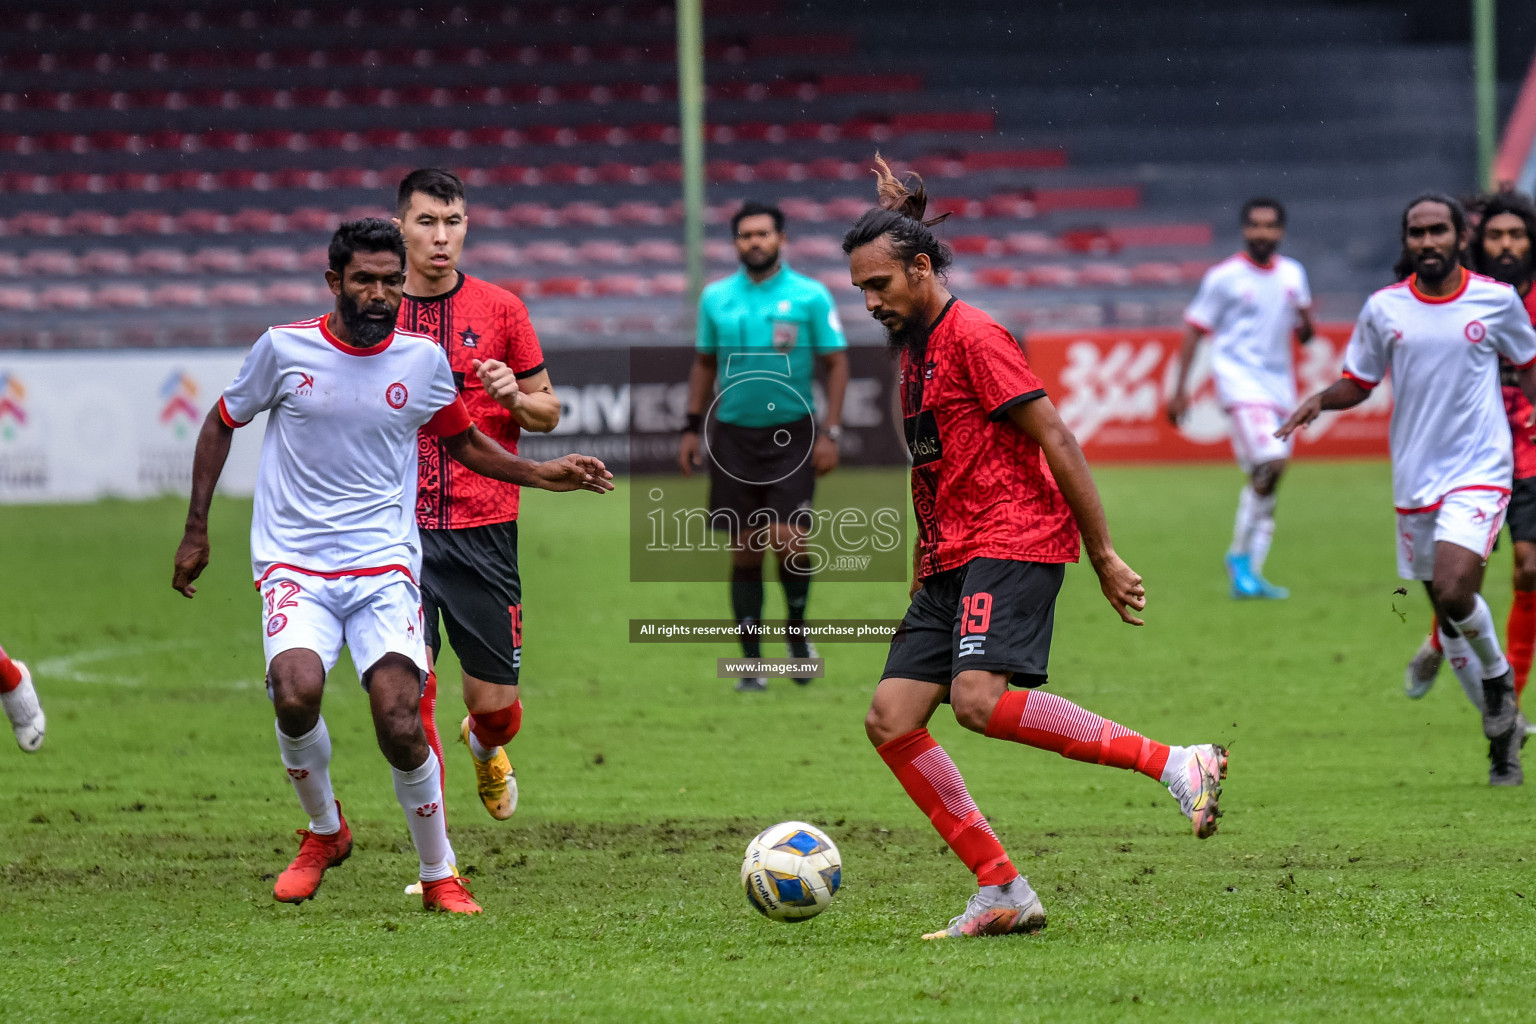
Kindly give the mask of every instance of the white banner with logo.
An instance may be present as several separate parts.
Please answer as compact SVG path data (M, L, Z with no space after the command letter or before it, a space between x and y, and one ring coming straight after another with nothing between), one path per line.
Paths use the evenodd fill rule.
M108 352L0 352L0 503L84 501L105 497L148 497L165 494L189 495L194 447L203 420L242 363L244 351L187 350ZM253 492L266 415L236 433L220 486L221 493L246 496Z

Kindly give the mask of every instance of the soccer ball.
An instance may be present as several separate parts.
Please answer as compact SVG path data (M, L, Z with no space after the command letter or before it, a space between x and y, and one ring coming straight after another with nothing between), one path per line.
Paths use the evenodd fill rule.
M746 894L752 906L765 916L777 921L796 922L814 917L828 906L841 884L841 859L837 847L825 833L808 823L792 821L775 825L761 832L748 844L741 875Z

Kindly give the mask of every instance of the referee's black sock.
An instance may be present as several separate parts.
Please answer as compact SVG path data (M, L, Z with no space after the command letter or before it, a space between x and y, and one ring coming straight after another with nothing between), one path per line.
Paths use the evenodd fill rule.
M732 565L731 598L734 616L739 626L750 620L754 625L761 622L764 599L763 572L761 565L753 566ZM744 658L754 659L761 658L761 644L759 635L749 635L743 630L740 635Z
M780 562L780 578L787 605L787 627L790 633L790 647L795 656L803 656L807 653L806 642L802 634L797 637L795 631L796 627L803 627L812 575L796 570L790 563L795 560L791 558Z

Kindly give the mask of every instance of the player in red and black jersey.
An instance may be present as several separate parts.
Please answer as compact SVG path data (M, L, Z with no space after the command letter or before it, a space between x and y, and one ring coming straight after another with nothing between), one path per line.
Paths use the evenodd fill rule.
M1505 652L1512 670L1517 698L1523 693L1536 655L1536 429L1532 423L1533 408L1518 385L1513 364L1501 359L1501 386L1512 439L1514 476L1506 520L1513 545L1513 598L1507 622ZM1523 299L1525 307L1536 324L1536 256L1532 247L1536 232L1536 206L1521 193L1505 192L1485 197L1480 201L1481 215L1470 245L1471 264L1477 271L1514 287ZM1407 667L1404 690L1411 698L1423 697L1432 686L1444 657L1439 644L1438 630L1433 629Z
M948 927L925 937L938 938L1039 931L1046 924L1039 898L1012 864L949 757L925 727L941 703L951 703L957 720L968 729L1090 762L1139 771L1169 787L1201 839L1215 832L1226 752L1216 744L1170 748L1038 688L1045 684L1055 602L1066 563L1078 560L1080 535L1106 597L1124 621L1137 626L1146 599L1141 579L1115 552L1089 468L1015 339L989 316L950 295L943 281L952 256L921 221L927 200L919 179L914 193L878 162L880 206L864 215L843 239L853 281L900 356L902 402L918 528L912 601L893 644L865 722L868 737L911 797L977 878L980 890Z
M522 634L522 601L517 559L518 488L471 473L446 456L441 439L421 434L417 513L423 548L422 594L428 647L434 661L441 647L440 616L463 671L463 695L469 714L461 723L460 737L472 754L480 797L488 812L500 821L512 816L518 798L515 773L503 748L519 731L522 715L519 686ZM396 220L407 243L406 295L399 314L400 328L432 336L444 347L464 403L479 429L514 454L521 430L548 432L558 424L560 410L527 309L514 294L457 270L469 222L463 181L446 170L427 168L410 172L399 185ZM436 679L434 670L423 698L422 716L440 760L442 754L434 723Z

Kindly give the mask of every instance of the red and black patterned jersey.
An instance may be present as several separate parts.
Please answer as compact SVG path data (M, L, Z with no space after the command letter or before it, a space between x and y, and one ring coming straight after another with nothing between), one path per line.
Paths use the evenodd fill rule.
M1079 532L1074 517L1046 465L1040 445L1013 425L1008 413L1013 406L1044 396L1043 382L1033 373L1017 340L991 317L969 305L952 298L933 329L920 362L904 351L901 362L901 392L906 436L913 463L912 488L918 528L919 578L954 568L980 557L1049 563L1075 562L1079 555Z
M1528 427L1533 407L1518 385L1515 366L1501 357L1500 364L1503 398L1511 432L1514 461L1514 479L1525 479L1536 477L1536 428ZM1536 286L1524 296L1524 305L1536 326Z
M475 360L501 360L523 379L545 370L541 348L523 302L504 289L461 273L454 289L437 297L422 298L406 295L397 318L400 328L431 336L445 349L459 392L477 428L515 454L520 430L512 414L487 394L472 366ZM450 458L442 438L421 433L419 439L418 525L424 529L458 529L516 520L518 512L519 487L478 475Z

